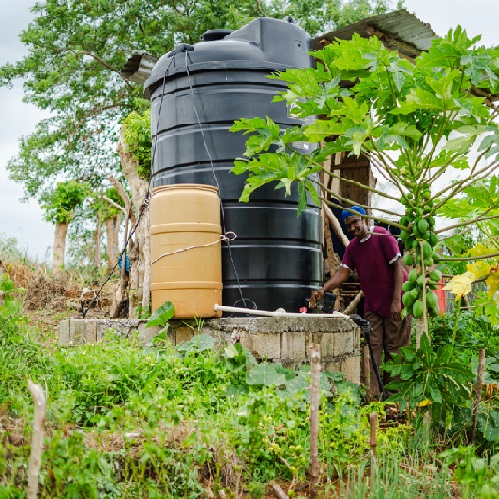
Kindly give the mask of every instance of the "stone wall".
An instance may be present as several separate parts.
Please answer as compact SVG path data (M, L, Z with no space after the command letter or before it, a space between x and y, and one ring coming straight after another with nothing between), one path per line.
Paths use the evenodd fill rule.
M257 359L264 359L274 362L280 362L286 367L298 368L301 364L308 363L310 343L318 343L321 348L322 369L342 372L348 380L356 383L360 383L360 330L352 320L341 318L316 318L311 315L303 317L259 317L208 319L203 321L186 321L174 320L170 321L168 336L175 346L191 339L195 333L206 333L215 338L219 347L238 342L249 349ZM66 346L103 341L108 330L112 330L124 337L137 333L139 342L146 344L159 332L159 327L145 328L146 321L118 319L114 320L94 319L67 319L60 324L59 343Z

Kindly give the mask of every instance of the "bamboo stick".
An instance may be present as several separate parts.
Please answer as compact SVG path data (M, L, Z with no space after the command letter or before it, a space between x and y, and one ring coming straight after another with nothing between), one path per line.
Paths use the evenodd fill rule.
M46 400L44 392L40 385L32 383L32 381L28 379L28 388L33 398L35 407L33 427L33 433L31 441L31 452L28 467L28 484L27 499L36 499L38 492L39 473L40 471L43 445L46 411Z
M319 412L320 390L320 373L321 369L320 360L320 344L310 344L310 351L311 377L310 406L310 487L311 497L316 497L317 493L316 489L319 478L318 436L319 428Z
M476 440L477 422L478 410L481 400L481 394L484 376L485 366L485 349L481 348L483 349L479 349L479 363L477 373L477 382L475 390L475 398L473 406L472 416L472 420L473 424L472 426L471 445L474 445Z

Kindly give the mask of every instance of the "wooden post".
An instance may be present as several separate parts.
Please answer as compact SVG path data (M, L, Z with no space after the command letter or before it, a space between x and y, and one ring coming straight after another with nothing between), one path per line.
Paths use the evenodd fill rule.
M377 424L377 412L372 412L369 417L370 423L370 440L371 462L371 487L376 476L377 468L376 454L377 440L376 436Z
M46 412L46 400L44 392L40 385L32 383L32 381L28 379L28 388L33 398L35 407L33 427L33 433L31 441L31 451L28 468L28 486L27 499L36 499L38 492L39 473L41 465L41 459L42 455Z
M320 380L320 374L321 370L320 359L320 344L310 344L310 351L311 377L310 404L310 487L311 497L316 497L317 493L317 487L319 476L318 439L319 423Z
M475 398L473 406L472 415L472 420L473 424L472 426L471 445L475 445L476 438L477 422L478 410L481 400L481 394L484 376L485 366L485 349L481 348L483 349L479 349L479 362L477 374L477 381L475 391Z
M288 496L283 490L276 482L272 481L270 484L272 488L274 495L279 499L289 499Z

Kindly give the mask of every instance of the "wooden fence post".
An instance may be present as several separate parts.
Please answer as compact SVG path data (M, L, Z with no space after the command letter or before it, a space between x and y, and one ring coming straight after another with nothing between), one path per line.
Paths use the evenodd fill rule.
M46 400L44 392L42 388L39 384L35 384L28 380L28 388L33 398L35 407L33 427L33 432L31 442L31 452L28 467L28 486L27 499L36 499L38 492L39 473L41 465L41 460L43 448L43 443L45 427L46 407Z
M316 344L310 344L310 351L311 377L310 406L310 487L311 497L316 497L317 493L317 487L319 476L318 439L319 423L320 380L320 374L321 370L320 359L320 345Z

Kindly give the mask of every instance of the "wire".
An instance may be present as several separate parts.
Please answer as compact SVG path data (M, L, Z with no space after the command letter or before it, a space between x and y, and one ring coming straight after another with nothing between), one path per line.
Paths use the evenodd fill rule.
M188 60L192 63L190 59L188 51L185 51L185 65L192 97L192 104L203 140L203 144L208 156L214 179L220 194L221 215L223 231L226 232L225 219L225 214L221 191L217 176L215 170L211 154L208 148L204 132L195 103L195 96L192 84L190 72L189 71ZM234 305L240 301L246 306L246 301L251 302L256 309L256 304L251 300L245 299L243 293L236 267L233 258L231 245L229 240L226 241L229 252L229 256L233 269L241 299L236 301Z
M181 248L171 252L165 253L161 255L153 261L152 260L151 265L157 262L164 257L184 252L193 249L208 247L216 244L222 241L231 241L236 239L237 235L233 232L227 232L226 234L220 235L220 237L213 242L202 245L198 245L190 246L185 248Z

